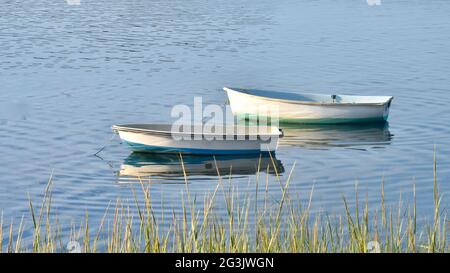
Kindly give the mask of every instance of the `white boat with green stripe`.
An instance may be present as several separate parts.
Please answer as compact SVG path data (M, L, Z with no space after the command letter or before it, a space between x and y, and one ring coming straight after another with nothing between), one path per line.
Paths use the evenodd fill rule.
M250 89L233 88L223 87L224 91L226 91L233 114L239 117L247 119L278 118L280 122L311 124L337 124L356 123L385 122L388 118L390 108L393 96L357 96L351 95L298 93L293 93L273 91Z

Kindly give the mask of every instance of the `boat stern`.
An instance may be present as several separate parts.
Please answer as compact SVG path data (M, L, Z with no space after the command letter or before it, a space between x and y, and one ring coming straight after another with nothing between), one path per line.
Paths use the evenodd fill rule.
M384 121L387 121L389 115L390 109L392 102L392 101L394 97L392 96L390 96L384 105L383 117Z

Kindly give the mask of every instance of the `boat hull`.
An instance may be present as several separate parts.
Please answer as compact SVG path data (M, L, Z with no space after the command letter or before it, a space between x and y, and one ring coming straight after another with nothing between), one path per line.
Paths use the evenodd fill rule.
M266 98L247 94L229 89L226 89L230 104L233 114L241 118L249 119L276 118L274 115L265 116L261 110L261 106L264 106L264 110L270 109L270 113L278 113L278 121L288 123L317 124L335 124L358 123L365 123L384 122L388 119L390 103L382 104L339 104L301 103L294 101L279 100L270 98Z
M130 147L132 151L139 152L162 153L175 153L207 155L209 154L226 155L253 154L266 153L275 151L278 145L278 136L273 136L273 140L269 142L258 139L253 140L247 139L215 140L201 139L183 140L174 139L170 134L166 135L146 133L132 132L117 130L122 141Z

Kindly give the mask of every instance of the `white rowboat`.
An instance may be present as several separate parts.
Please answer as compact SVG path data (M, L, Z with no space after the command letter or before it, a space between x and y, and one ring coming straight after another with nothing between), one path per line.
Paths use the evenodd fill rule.
M264 113L270 113L263 118L278 118L280 122L286 122L312 124L328 124L351 123L384 122L388 119L390 105L393 98L392 96L365 96L310 94L306 93L300 94L260 90L231 88L223 87L227 93L233 115L247 119L254 119L263 117Z
M278 145L279 136L283 133L276 127L244 126L223 126L221 130L216 130L224 133L206 132L195 126L189 126L189 130L181 132L176 131L172 131L172 125L168 124L128 124L126 125L115 125L112 127L113 131L117 132L124 143L128 144L133 151L140 152L167 153L200 154L215 154L219 155L252 154L274 152Z

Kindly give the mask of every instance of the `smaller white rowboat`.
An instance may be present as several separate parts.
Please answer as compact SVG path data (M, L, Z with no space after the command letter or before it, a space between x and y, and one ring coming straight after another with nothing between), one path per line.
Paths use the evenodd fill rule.
M261 90L230 88L224 87L228 97L233 114L241 118L250 119L263 118L278 118L280 122L286 122L312 124L366 123L369 122L384 122L388 119L389 111L393 97L391 96L364 96L342 95L309 94L307 93L299 94Z
M276 127L248 126L223 126L221 130L211 130L207 132L198 126L187 126L188 130L178 131L172 131L172 125L168 124L128 124L124 125L115 125L112 127L113 131L117 132L124 143L128 144L133 151L140 152L169 153L227 155L264 153L273 152L277 149L279 138L282 134L280 130ZM220 131L222 133L215 133Z

